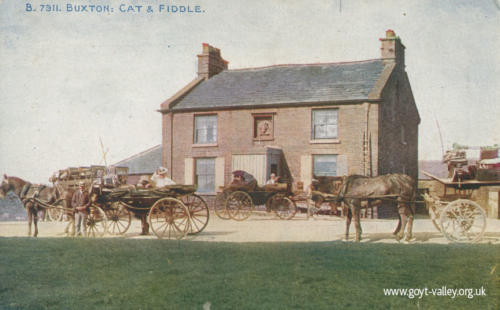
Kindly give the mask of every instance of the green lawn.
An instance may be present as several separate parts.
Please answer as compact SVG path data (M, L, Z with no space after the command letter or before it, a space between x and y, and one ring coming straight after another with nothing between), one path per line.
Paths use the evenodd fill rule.
M393 244L360 244L337 242L313 243L220 243L158 240L88 239L0 238L0 309L201 309L210 302L211 309L328 309L351 308L382 309L392 308L407 309L500 309L500 245L421 245ZM470 298L464 297L425 296L421 299L396 296L384 296L382 288L439 288L445 285L449 288L485 288L487 296Z

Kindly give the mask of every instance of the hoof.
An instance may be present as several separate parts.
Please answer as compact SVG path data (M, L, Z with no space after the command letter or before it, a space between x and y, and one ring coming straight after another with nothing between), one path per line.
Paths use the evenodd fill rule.
M402 240L401 239L404 237L401 235L397 234L396 233L395 238L398 242Z

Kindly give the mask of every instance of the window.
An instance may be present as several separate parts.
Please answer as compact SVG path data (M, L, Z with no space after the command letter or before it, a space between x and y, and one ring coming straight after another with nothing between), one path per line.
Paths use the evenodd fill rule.
M313 155L313 175L316 176L337 176L337 155Z
M273 120L272 115L254 115L254 136L253 134L254 139L259 140L272 140L273 138L274 133L273 126Z
M319 109L312 111L312 124L313 122L312 131L312 139L333 139L337 138L337 131L338 109Z
M194 144L208 144L217 142L217 115L201 115L195 116L194 125Z
M215 192L215 158L197 158L196 161L195 171L197 190L199 192Z

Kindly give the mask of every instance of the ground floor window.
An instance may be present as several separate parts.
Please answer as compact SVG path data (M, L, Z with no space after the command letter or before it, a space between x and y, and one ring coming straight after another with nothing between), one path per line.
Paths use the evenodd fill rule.
M313 175L316 176L337 176L337 155L313 155Z
M195 166L195 183L197 187L197 192L215 192L215 158L197 158Z

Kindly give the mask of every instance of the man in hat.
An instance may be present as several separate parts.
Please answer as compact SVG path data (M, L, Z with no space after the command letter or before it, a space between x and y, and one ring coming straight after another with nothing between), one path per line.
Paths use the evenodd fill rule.
M233 172L233 180L231 184L235 186L236 187L244 186L247 190L252 191L257 187L257 182L255 178L250 174L245 171L241 170L237 170Z
M162 187L170 185L175 185L176 183L171 179L167 177L168 169L164 167L159 167L156 172L155 172L151 178L151 180L156 186L157 187Z
M81 227L83 221L83 229L84 235L86 232L86 222L88 215L88 209L90 204L89 195L88 191L85 188L85 182L79 182L79 189L73 194L72 201L71 205L74 210L75 216L75 222L77 235L82 236Z

